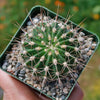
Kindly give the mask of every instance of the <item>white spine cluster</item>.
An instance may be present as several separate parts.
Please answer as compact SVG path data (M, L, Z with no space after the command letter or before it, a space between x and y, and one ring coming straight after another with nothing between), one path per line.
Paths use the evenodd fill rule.
M54 27L52 30L53 34L54 33L56 32L56 28Z
M39 33L38 36L43 39L44 37L42 33Z
M33 61L35 58L35 56L31 56L30 59L30 61Z
M66 49L67 45L61 45L61 49L62 48Z
M44 33L45 31L45 27L42 26L41 29Z
M53 64L56 65L57 65L57 60L55 59L53 59Z
M30 40L29 45L33 46L35 43L36 42L31 41Z
M40 47L36 47L35 50L39 51L43 48Z
M66 51L65 54L65 56L69 57L70 55L70 53Z
M30 39L31 38L33 37L33 33L29 33L28 35Z
M42 56L40 59L41 62L43 62L45 58L45 56Z

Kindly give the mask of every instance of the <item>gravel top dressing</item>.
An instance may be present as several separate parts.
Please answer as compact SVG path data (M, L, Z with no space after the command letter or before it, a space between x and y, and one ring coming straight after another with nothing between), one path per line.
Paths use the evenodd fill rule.
M68 19L64 19L64 18L41 6L35 6L30 12L12 40L6 49L1 56L0 60L1 64L3 70L7 72L14 77L37 90L54 100L67 100L77 81L81 73L96 49L98 45L98 38L93 34L83 29L76 25Z

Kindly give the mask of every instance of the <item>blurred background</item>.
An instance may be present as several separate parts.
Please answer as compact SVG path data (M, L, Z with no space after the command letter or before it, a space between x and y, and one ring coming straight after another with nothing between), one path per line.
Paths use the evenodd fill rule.
M81 27L83 27L90 31L95 33L96 34L100 37L100 0L0 0L0 55L2 52L9 42L9 41L13 35L14 35L17 30L17 29L14 25L15 21L16 21L21 24L24 19L25 18L27 14L26 11L26 7L29 11L33 6L37 5L41 5L46 7L50 9L55 12L57 12L57 8L58 4L60 6L59 13L61 15L64 17L66 17L68 11L70 8L70 15L74 14L74 16L70 19L74 22L78 24L85 18L87 17L87 20L83 23ZM80 85L83 90L85 95L84 100L100 100L100 45L99 47L87 66L79 79L79 81ZM2 92L0 95L1 96Z

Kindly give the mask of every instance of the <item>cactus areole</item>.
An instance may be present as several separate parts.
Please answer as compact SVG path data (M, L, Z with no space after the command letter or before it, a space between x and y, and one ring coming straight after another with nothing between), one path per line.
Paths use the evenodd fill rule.
M40 6L35 6L30 12L12 40L4 52L1 56L1 58L5 61L2 65L2 69L6 71L16 78L20 79L23 82L29 85L37 90L41 91L41 92L54 100L67 100L70 94L76 83L78 78L86 65L88 62L91 56L96 49L98 45L98 40L97 36L81 28L72 22L68 19L65 19L57 14L56 14L44 7ZM7 50L11 52L6 55L5 53Z

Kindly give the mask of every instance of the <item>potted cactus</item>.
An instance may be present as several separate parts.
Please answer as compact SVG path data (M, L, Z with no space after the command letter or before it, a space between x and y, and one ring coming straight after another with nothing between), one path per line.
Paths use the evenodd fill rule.
M15 35L12 39L9 44L5 50L2 54L0 58L1 69L5 71L22 82L30 86L36 90L39 91L54 100L67 100L76 83L78 78L96 49L98 45L98 37L92 33L84 29L80 28L80 27L69 20L64 18L42 6L36 6L31 9L31 10ZM6 51L10 52L6 54Z

